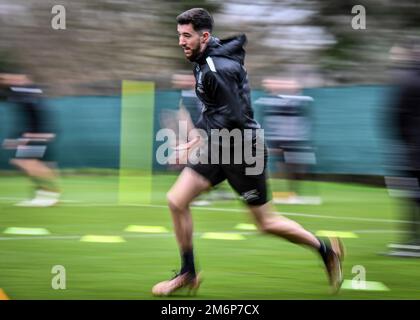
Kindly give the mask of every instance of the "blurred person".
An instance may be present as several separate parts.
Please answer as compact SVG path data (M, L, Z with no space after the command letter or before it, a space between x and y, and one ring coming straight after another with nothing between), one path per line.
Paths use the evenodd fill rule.
M287 192L273 192L274 198L272 202L282 204L320 204L320 198L315 196L305 197L301 194L302 190L300 190L301 184L299 181L304 174L308 174L308 170L310 166L315 164L315 154L311 145L311 125L308 108L308 104L314 100L310 97L301 95L301 88L297 81L290 79L264 78L262 82L262 86L267 94L256 101L255 104L263 109L263 126L268 147L271 155L275 157L275 163L279 170L286 180L288 188Z
M176 89L181 90L181 97L178 104L180 109L176 110L164 110L161 115L161 123L163 127L170 128L175 132L179 132L181 134L176 138L180 141L171 141L171 145L174 147L178 144L183 143L187 141L186 133L192 129L198 121L201 113L202 105L201 101L198 98L194 90L195 84L195 79L193 75L177 74L172 75L172 86ZM174 169L183 169L185 166L182 161L177 161ZM187 125L186 130L182 130L182 121Z
M179 105L180 111L183 115L183 118L190 122L190 126L194 127L198 123L203 106L203 104L197 96L195 92L195 77L191 74L186 75L184 74L173 74L172 81L173 87L181 90L181 97ZM211 191L207 193L204 193L190 204L194 206L209 206L213 201L222 200L230 200L235 199L233 194L224 190L222 186L218 185Z
M172 78L172 84L174 88L181 90L180 108L184 108L188 112L192 122L194 125L198 122L201 112L203 106L201 102L198 98L194 90L195 86L195 79L193 75L179 74L174 74Z
M387 179L387 185L391 188L397 189L403 192L403 197L408 200L405 203L406 218L410 221L408 233L408 237L400 244L390 244L391 251L389 255L401 256L420 257L420 46L415 41L413 43L395 46L391 50L391 59L394 63L396 67L393 74L393 79L395 82L397 91L396 96L391 107L391 118L393 130L401 148L398 153L399 159L398 169L399 173L397 177Z
M174 74L172 77L172 86L177 89L181 90L181 97L179 103L179 109L180 117L173 117L172 120L176 119L175 121L182 119L186 120L190 128L196 125L200 117L203 106L201 102L198 98L195 92L195 79L193 75L189 74ZM196 206L207 206L211 204L211 202L208 196L208 193L203 193L199 198L192 202L191 205ZM180 166L182 171L185 166ZM185 136L185 140L187 139Z
M11 103L11 107L18 117L18 125L15 129L16 132L10 138L3 141L3 148L12 150L16 150L14 156L9 162L25 173L33 182L35 190L33 199L23 201L16 204L17 206L40 207L45 207L52 206L58 203L60 195L60 191L57 181L58 177L53 166L51 146L55 138L55 132L50 128L51 120L47 108L42 101L42 90L34 84L30 77L24 73L5 69L7 70L0 70L0 87L3 93L2 95L5 100Z
M227 179L235 191L239 193L252 214L260 230L286 239L294 243L306 246L318 252L325 265L333 292L338 292L342 282L341 260L343 256L342 244L339 239L331 238L326 242L316 237L295 222L283 217L275 216L267 195L267 185L265 168L266 158L265 145L263 156L264 166L262 173L251 175L247 174L250 165L244 163L236 164L205 163L189 164L181 173L178 179L167 194L168 204L173 220L175 232L181 255L182 263L180 272L171 279L157 284L152 288L152 294L160 296L169 295L182 288L196 291L201 283L200 274L196 272L193 248L193 224L189 206L193 199L201 193ZM244 63L246 35L242 35L223 40L212 37L213 19L205 9L193 8L179 15L176 20L179 39L179 44L182 48L185 56L189 61L194 63L194 75L196 79L196 93L204 105L197 127L211 136L215 129L239 130L244 136L245 142L251 146L255 154L260 147L255 131L261 127L254 119L250 101L250 89ZM202 137L194 128L190 135L192 139L180 148L192 149ZM255 134L247 141L244 132L248 128Z

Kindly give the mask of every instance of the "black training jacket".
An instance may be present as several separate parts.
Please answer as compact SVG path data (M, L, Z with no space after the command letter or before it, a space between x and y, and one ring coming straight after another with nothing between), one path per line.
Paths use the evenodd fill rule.
M226 129L231 130L236 128L241 129L257 129L261 127L254 118L254 114L251 105L250 90L247 73L244 65L245 51L243 47L246 42L246 35L239 36L222 40L212 37L209 42L204 52L197 58L194 73L196 80L196 93L198 97L204 105L200 119L198 120L197 127L207 131L209 135L211 129Z

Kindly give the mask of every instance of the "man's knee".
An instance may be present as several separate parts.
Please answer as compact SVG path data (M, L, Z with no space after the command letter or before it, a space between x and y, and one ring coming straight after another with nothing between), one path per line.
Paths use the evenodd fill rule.
M273 211L270 204L268 203L263 203L265 204L254 206L249 206L250 209L254 217L258 230L263 233L273 233L273 232L275 228L276 221L276 217L273 215Z
M183 201L170 192L168 192L167 195L167 202L170 210L174 213L181 213L188 209L188 204Z
M260 232L265 233L269 233L267 234L273 233L274 229L273 227L273 223L269 220L271 219L265 219L261 221L260 221L257 226Z
M287 233L290 226L287 222L283 220L279 217L275 217L269 216L271 217L266 217L259 221L257 226L260 231L264 233L273 234L285 234Z

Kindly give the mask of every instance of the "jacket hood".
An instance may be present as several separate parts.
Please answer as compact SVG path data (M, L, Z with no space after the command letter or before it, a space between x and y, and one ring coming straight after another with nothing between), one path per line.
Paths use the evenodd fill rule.
M246 34L241 35L224 39L220 39L213 37L210 39L206 49L197 59L196 62L201 62L209 56L219 56L227 58L236 60L242 64L244 63L245 55L244 45L245 45L247 41Z

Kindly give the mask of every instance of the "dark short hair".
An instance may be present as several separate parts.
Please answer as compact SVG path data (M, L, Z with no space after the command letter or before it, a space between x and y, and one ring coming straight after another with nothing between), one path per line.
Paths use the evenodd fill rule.
M184 12L176 17L177 23L182 25L191 23L195 31L200 31L207 30L211 32L213 28L213 19L209 12L202 8L194 8Z

